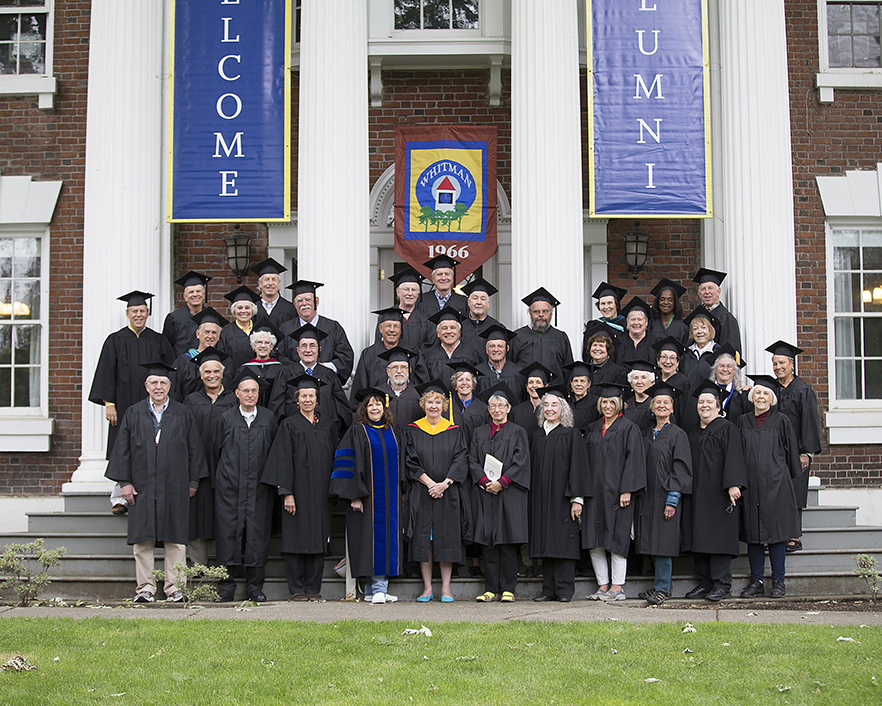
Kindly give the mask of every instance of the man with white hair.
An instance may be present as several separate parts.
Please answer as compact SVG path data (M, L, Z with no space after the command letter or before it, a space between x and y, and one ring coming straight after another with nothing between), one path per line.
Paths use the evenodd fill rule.
M423 266L431 270L432 289L420 295L418 306L429 318L446 307L450 307L465 315L467 311L467 298L453 290L456 283L455 268L460 263L451 257L444 255L439 255L425 262Z
M435 341L435 331L426 314L418 305L419 298L422 292L421 285L425 278L412 267L408 267L388 277L395 284L395 291L398 301L397 305L403 315L400 344L417 352ZM375 337L375 341L379 341L382 336L378 326ZM353 386L353 389L360 389Z
M720 324L715 340L720 345L728 343L735 351L742 351L740 328L737 319L720 301L722 281L726 278L728 273L701 268L692 280L698 284L698 294L705 310L711 313L716 317Z
M394 422L399 428L403 428L424 416L423 412L419 404L420 396L410 378L411 374L411 361L415 359L413 351L401 346L397 346L377 356L386 362L386 382L378 386L379 390L385 393L388 399L388 407L393 416Z
M281 281L280 275L288 269L272 258L269 258L251 267L251 271L258 275L258 290L260 297L258 304L258 314L260 318L268 319L272 324L278 327L296 316L294 304L280 295Z
M498 289L484 279L479 277L463 287L463 291L467 296L467 306L466 317L463 323L463 339L465 344L476 349L482 357L485 351L484 340L480 337L485 331L494 326L501 326L500 322L489 315L490 297L498 293Z
M217 346L222 328L231 322L211 307L206 307L194 317L193 321L196 325L196 334L197 346L178 355L174 363L176 371L172 377L172 386L169 397L179 402L183 402L187 396L201 388L197 367L191 364L192 360L207 348Z
M137 584L135 602L151 602L155 601L156 581L152 575L156 542L164 542L165 597L168 602L183 602L179 573L172 567L185 561L189 519L189 499L195 495L201 479L208 475L202 444L194 420L185 406L169 398L171 365L156 361L142 364L147 373L145 385L148 396L128 409L120 422L118 436L105 475L119 484L121 494L129 506L127 541L133 546Z
M477 366L481 361L481 357L474 349L467 346L462 342L462 323L464 316L461 312L449 306L445 307L429 319L436 327L437 340L432 346L424 350L423 356L430 380L443 379L448 377L449 372L446 366L451 363L464 362Z

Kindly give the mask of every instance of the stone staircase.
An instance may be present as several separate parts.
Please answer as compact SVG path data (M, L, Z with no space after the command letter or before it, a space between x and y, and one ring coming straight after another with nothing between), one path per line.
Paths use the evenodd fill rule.
M64 495L64 512L35 512L28 515L28 533L0 534L0 548L9 543L26 543L41 536L49 548L64 546L68 550L60 566L53 568L52 584L43 597L60 597L66 600L115 601L132 597L134 592L134 563L130 548L126 543L126 517L111 515L107 495ZM817 489L811 489L804 517L803 551L787 555L787 595L839 595L865 592L866 588L862 580L854 575L853 555L863 553L874 554L882 567L882 527L855 525L856 507L819 506ZM341 599L345 592L344 581L334 574L333 567L343 554L343 516L335 516L322 593L329 600ZM273 537L271 544L265 591L270 600L287 600L288 595L278 537ZM626 591L631 598L652 585L650 562L644 558L630 561ZM674 596L681 596L693 587L692 562L689 557L679 557L674 564ZM467 577L454 579L453 590L456 599L468 600L483 592L483 579ZM421 591L421 581L414 579L394 579L390 590L404 600L413 600ZM739 593L749 574L746 555L742 554L733 564L733 593ZM541 578L519 579L518 599L530 599L541 591ZM576 598L583 597L596 589L589 569L588 577L577 577ZM162 549L156 549L157 568L162 568ZM240 582L238 597L244 598L244 590ZM467 576L467 570L461 567L460 573Z

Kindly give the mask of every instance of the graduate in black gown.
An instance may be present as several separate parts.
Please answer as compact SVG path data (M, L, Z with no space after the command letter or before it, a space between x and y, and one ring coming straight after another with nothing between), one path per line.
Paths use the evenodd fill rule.
M606 384L595 389L602 417L589 427L585 439L592 476L593 488L583 521L583 547L590 550L591 561L599 588L590 598L596 600L612 601L625 599L624 586L634 513L634 496L646 486L646 465L641 432L638 426L623 416L623 387Z
M404 319L402 311L396 307L390 307L372 312L378 315L378 326L381 336L379 340L362 350L353 377L351 389L355 391L381 385L388 379L386 370L387 360L379 355L400 345L407 348L401 341L401 336ZM428 372L418 350L414 348L408 348L413 354L410 360L411 376L416 384L427 379Z
M330 417L318 411L317 405L323 383L318 378L304 374L294 379L291 384L298 392L296 400L299 410L284 419L280 426L266 462L263 478L264 483L277 489L278 494L283 497L282 530L282 550L285 560L288 589L294 601L320 601L325 555L330 536L331 506L328 493L335 452L339 438L337 426Z
M475 366L482 362L482 356L473 348L466 346L462 339L462 322L465 316L458 311L448 306L431 316L429 320L436 327L437 335L435 342L423 350L423 359L430 379L447 379L450 374L446 364L464 362Z
M148 374L143 364L154 361L161 361L170 366L174 360L173 350L165 337L145 325L150 312L149 301L154 295L144 292L134 291L117 298L126 302L126 316L129 322L127 326L109 335L102 346L88 398L92 403L105 407L105 416L109 423L106 457L110 458L120 424L127 409L138 401L148 397L144 384Z
M482 347L483 362L476 366L481 375L478 380L478 394L503 381L507 385L513 396L511 401L514 406L525 400L524 380L520 373L519 367L509 359L510 343L515 334L500 324L487 327L479 335L482 340Z
M570 602L575 591L575 563L581 555L580 523L583 513L583 505L592 495L588 458L584 441L578 430L573 427L573 416L566 399L566 392L563 386L555 385L539 389L544 424L530 435L530 490L528 504L530 557L542 560L543 586L541 594L533 599L538 602L553 601Z
M528 541L527 520L527 499L530 486L529 445L526 430L508 421L512 394L505 383L498 383L481 394L489 409L490 423L476 429L469 449L470 497L474 542L483 548L485 592L476 599L481 602L495 601L510 602L515 600L518 546ZM488 454L501 464L501 469L486 467Z
M202 442L209 476L201 481L196 493L190 500L188 548L191 562L207 565L208 557L208 540L213 539L215 526L214 497L214 478L220 452L221 434L220 416L236 404L236 398L232 390L225 389L223 383L225 354L210 346L188 363L194 369L200 383L200 389L187 396L183 403L190 411Z
M463 429L466 446L470 447L473 434L476 429L488 423L490 419L486 403L476 395L477 382L481 374L473 365L462 362L447 365L451 373L450 378L452 422Z
M569 397L568 401L574 414L574 425L584 437L589 425L601 417L597 407L597 397L591 392L592 384L592 365L583 361L575 361L565 367L568 378Z
M677 340L684 346L688 343L688 329L683 320L684 313L680 299L687 291L685 287L667 278L662 278L650 292L655 297L652 304L652 314L650 326L650 333L655 340L671 337Z
M726 392L726 397L723 401L722 409L726 419L734 424L742 414L746 412L750 406L746 396L745 383L741 370L747 365L746 360L741 357L739 353L733 350L729 344L724 344L715 350L710 372L709 379Z
M419 296L417 306L429 319L447 306L459 311L464 317L467 312L467 298L453 289L457 282L456 278L455 269L459 262L446 255L438 255L422 264L431 271L432 288Z
M396 426L386 403L386 394L376 388L360 389L355 396L360 403L356 411L356 421L344 435L336 451L329 489L330 494L347 502L345 517L350 575L365 578L365 599L376 605L396 601L397 597L388 592L389 579L400 575L403 567L403 495L405 459L402 433Z
M637 425L640 430L641 434L652 426L654 420L650 407L651 399L648 394L649 389L656 381L656 369L654 364L640 360L626 361L625 366L630 369L627 378L629 388L627 388L623 396L624 408L622 412L625 417Z
M283 361L276 358L276 354L283 358L285 363L291 363L277 351L277 345L282 335L278 328L269 320L263 319L256 324L250 337L254 357L242 365L237 373L247 368L260 384L260 395L259 406L268 407L276 379L284 366Z
M229 576L218 583L218 602L233 601L236 585L235 577L244 567L246 599L261 603L267 600L263 587L268 556L273 507L275 496L273 489L261 482L267 458L279 426L275 416L270 410L258 404L261 386L254 370L246 366L233 382L237 404L221 415L221 449L214 480L216 530L215 534L217 563L228 568Z
M720 301L721 285L728 273L701 268L692 280L698 284L698 295L702 302L702 307L715 316L718 322L715 326L716 330L716 341L721 345L728 343L734 350L739 351L743 350L739 324L735 317Z
M731 560L739 554L739 512L737 504L747 481L740 436L735 426L720 416L723 391L711 381L706 380L692 393L697 402L699 425L689 433L693 470L692 494L684 499L682 531L682 549L693 553L697 582L697 586L686 594L686 598L693 599L705 598L715 602L731 597Z
M500 322L488 314L491 296L498 293L498 289L482 278L478 277L461 288L467 298L467 307L462 325L462 336L464 344L474 349L482 359L485 355L485 340L481 335L492 327L503 326Z
M622 310L626 323L625 331L618 336L616 343L616 362L622 365L625 361L642 360L649 362L654 361L655 355L652 345L655 341L654 335L649 328L651 311L650 306L641 298L635 295Z
M509 417L512 422L524 428L529 438L534 430L540 427L539 412L541 401L537 390L547 387L555 376L548 368L535 360L519 370L521 376L525 381L526 400L513 406Z
M281 280L280 275L288 269L272 258L269 258L251 267L251 271L258 276L258 290L260 297L257 302L259 318L267 320L278 328L288 321L298 316L293 303L280 295ZM277 338L282 339L277 333Z
M228 364L233 372L234 376L244 363L253 358L254 353L251 345L250 336L259 320L257 316L257 302L259 295L248 287L243 285L223 296L230 302L230 309L233 319L233 323L224 327L218 343L217 348L227 354L230 359Z
M602 328L609 332L613 340L625 330L625 318L620 313L622 301L628 290L602 281L595 290L591 297L595 299L595 307L600 312L600 317L587 322L582 339L582 353L586 360L589 356L587 352L590 347L590 337L596 333Z
M541 287L520 300L528 306L531 321L530 325L518 328L515 332L516 336L511 343L511 361L523 366L531 361L537 361L553 372L555 376L562 377L563 367L574 360L569 339L564 332L551 325L553 309L561 303L550 292Z
M198 324L193 318L204 309L207 296L207 284L213 278L194 271L190 271L174 282L183 288L183 297L185 304L167 315L163 325L162 335L166 337L175 355L179 356L185 353L190 349L198 347L195 333Z
M615 357L617 333L605 323L590 322L585 332L587 338L583 351L584 361L592 363L592 384L599 385L605 383L626 384L627 369L615 362Z
M719 322L714 315L709 313L702 307L698 307L689 314L684 320L689 330L690 342L681 360L680 369L687 377L695 390L709 376L711 364L715 358L714 353L720 345L715 339Z
M423 412L419 403L420 396L411 378L412 370L410 363L415 357L414 352L401 346L397 346L379 355L386 363L386 381L377 388L387 396L389 409L395 424L402 433L405 427L423 416Z
M649 391L655 424L643 435L646 457L646 488L636 496L635 525L636 548L639 554L651 556L654 566L654 584L652 589L637 596L647 600L650 605L662 604L672 593L673 558L679 556L681 543L682 496L692 492L692 457L686 433L672 422L676 398L682 394L680 390L668 383L658 381Z
M791 480L802 474L796 437L789 419L776 408L778 383L774 377L763 375L750 376L755 385L749 392L749 401L753 408L740 417L736 425L741 435L748 482L742 496L741 519L741 538L747 545L752 580L742 593L742 597L754 598L764 596L764 566L766 547L769 555L772 575L771 598L781 598L786 595L785 582L786 540L801 534L797 501Z
M174 366L176 370L172 375L172 388L169 396L177 401L183 402L189 394L201 389L202 385L198 375L198 366L190 365L195 357L205 350L210 348L216 352L222 328L230 322L211 307L206 307L193 317L193 322L196 326L196 334L197 346L177 356ZM235 375L235 371L227 371L226 383L230 381ZM225 359L229 356L222 354Z
M464 543L469 539L469 510L463 485L468 479L468 452L463 431L444 417L449 405L446 387L439 379L417 387L421 395L420 403L426 416L405 428L406 476L409 482L408 501L411 516L409 522L410 560L419 562L424 589L416 601L427 602L433 598L432 579L432 562L439 561L442 583L441 602L453 602L450 583L453 565L465 561Z
M698 426L698 418L692 396L693 385L685 375L679 370L682 359L685 353L685 347L676 337L668 336L654 343L653 347L656 352L656 357L655 361L658 373L655 381L665 383L678 389L682 393L674 397L674 411L671 421L687 433L694 426ZM688 426L687 419L695 419L692 424Z
M425 278L411 267L406 268L388 277L394 283L398 309L402 310L403 321L400 342L403 346L417 352L436 341L435 327L428 321L428 315L417 305L421 292L421 284ZM378 325L374 338L375 342L380 342L381 336Z
M778 408L790 421L797 439L802 473L793 482L800 514L800 527L802 518L802 512L807 504L810 469L812 457L821 452L821 437L817 401L814 391L805 381L796 374L796 357L803 352L800 348L780 340L765 349L772 354L772 368L780 386L776 390L778 398ZM802 548L802 541L797 537L791 537L787 543L787 551L797 551Z

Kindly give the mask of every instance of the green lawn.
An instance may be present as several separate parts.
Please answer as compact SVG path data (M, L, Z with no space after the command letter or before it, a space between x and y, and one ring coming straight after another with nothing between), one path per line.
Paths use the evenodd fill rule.
M696 632L683 634L683 624L635 625L622 622L553 624L520 622L500 624L428 623L434 636L400 634L414 623L341 622L335 625L293 622L200 620L188 622L136 619L0 619L0 663L19 652L38 669L26 672L0 671L0 704L25 706L105 703L124 704L475 704L721 704L882 704L882 629L799 625L696 624ZM856 642L836 641L839 636L852 637Z

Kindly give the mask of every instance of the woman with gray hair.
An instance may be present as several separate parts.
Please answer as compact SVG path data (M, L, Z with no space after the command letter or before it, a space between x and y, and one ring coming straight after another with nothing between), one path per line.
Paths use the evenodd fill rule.
M254 317L257 311L258 293L243 285L223 296L230 302L230 311L234 321L232 325L225 326L221 333L217 348L229 356L228 366L234 371L238 371L242 365L253 357L253 350L251 346L250 336L254 329Z
M254 356L240 368L239 373L245 368L250 369L255 379L257 379L260 386L260 395L258 405L267 407L275 381L283 366L282 362L273 357L278 342L284 334L268 320L265 319L254 327L249 337ZM290 362L286 357L285 362Z
M684 320L689 330L689 344L681 361L680 369L688 378L693 387L697 388L708 377L715 350L720 346L715 340L720 327L720 322L714 314L699 306Z
M748 556L751 572L751 581L741 593L741 597L751 598L764 596L764 570L765 550L768 546L772 575L771 598L785 597L785 561L787 540L801 535L797 504L792 481L802 473L797 442L790 420L775 408L778 402L776 391L778 384L772 376L756 375L751 377L755 384L747 396L754 410L741 416L736 425L741 435L744 461L747 472L741 516L741 538L748 546Z
M591 495L587 453L580 432L573 427L573 414L566 400L566 390L561 384L538 389L541 401L537 411L540 427L533 432L530 439L529 543L531 558L542 560L543 586L541 594L533 599L538 602L553 601L570 602L575 591L575 563L581 555L580 520L585 500Z
M625 394L623 399L624 403L623 415L637 425L642 433L649 429L653 423L652 413L650 408L651 400L648 394L648 390L656 382L656 369L653 364L642 360L635 360L624 363L630 370L627 376L631 394Z
M747 411L749 404L745 397L746 386L740 370L746 363L734 349L727 343L715 350L713 354L715 358L711 364L711 369L708 379L713 382L726 393L722 405L722 411L730 422L735 423L740 416Z
M583 522L583 547L588 548L599 588L589 599L609 601L625 600L624 586L634 517L633 495L646 486L646 467L642 436L638 426L623 416L623 386L606 384L596 390L601 418L589 426L585 439L589 462L593 477L593 494L588 510L591 522Z

